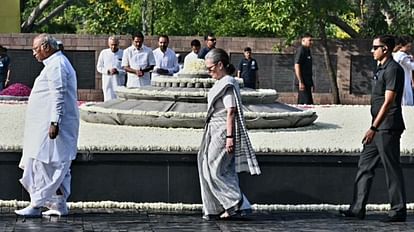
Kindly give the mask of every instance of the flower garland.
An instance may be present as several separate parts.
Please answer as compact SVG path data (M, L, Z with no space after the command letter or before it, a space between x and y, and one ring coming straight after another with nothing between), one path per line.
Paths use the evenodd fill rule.
M173 117L182 118L198 118L202 119L206 117L207 113L206 112L192 113L184 113L168 111L169 112L151 111L146 111L136 110L128 109L130 110L113 109L94 106L82 105L79 110L82 110L92 112L97 112L113 114L132 114L138 116L164 117L169 118Z
M162 96L169 96L173 97L177 96L190 97L207 97L208 91L207 89L200 90L198 91L166 90L161 89L157 90L148 90L146 89L134 88L118 87L116 91L116 92L121 93L125 93L141 95L146 95L151 97ZM241 92L240 93L242 97L245 96L252 96L260 98L262 97L273 96L277 96L277 94L276 90L268 89L257 89L254 91L247 91L241 90Z
M69 209L120 209L143 210L181 211L201 211L203 205L199 204L169 203L162 202L148 203L125 202L109 201L93 201L89 202L67 202ZM316 204L299 204L295 205L287 204L253 204L252 209L256 211L298 211L337 211L341 209L347 209L350 205ZM26 207L30 202L26 201L8 200L0 200L0 208L19 208ZM389 204L368 204L366 207L367 211L387 211L391 208ZM407 203L407 210L414 210L414 203Z
M189 78L183 78L171 76L166 77L162 76L152 77L151 83L193 83L207 83L212 84L216 82L216 80L211 78L199 78L195 77Z
M89 104L85 104L80 106L80 110L96 112L115 114L120 114L118 113L127 114L133 114L139 116L165 117L170 118L170 117L185 118L196 118L205 119L207 115L207 112L187 113L183 113L170 111L166 112L156 111L145 111L129 109L130 110L117 109L105 108L94 105ZM265 112L255 112L247 111L243 113L246 118L254 118L261 117L266 118L270 117L277 118L282 118L292 116L311 116L315 114L315 112L310 110L305 111L289 112L271 112L273 113Z
M4 96L0 96L0 104L26 104L28 103L27 98L25 99L15 99L9 98L5 99Z
M178 96L183 97L207 97L208 91L209 90L189 91L175 91L167 90L163 91L159 90L150 90L134 88L129 88L121 87L116 90L117 93L122 93L142 96L155 97L174 97Z

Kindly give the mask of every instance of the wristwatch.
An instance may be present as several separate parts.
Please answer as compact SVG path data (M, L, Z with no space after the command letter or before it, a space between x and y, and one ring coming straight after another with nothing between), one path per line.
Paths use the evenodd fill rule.
M58 122L51 122L51 125L56 126L58 126Z

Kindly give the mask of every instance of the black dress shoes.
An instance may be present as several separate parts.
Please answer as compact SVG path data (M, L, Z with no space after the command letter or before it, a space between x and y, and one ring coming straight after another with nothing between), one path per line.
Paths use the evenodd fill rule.
M406 221L406 217L402 216L396 216L390 217L392 216L388 216L379 221L386 223L399 222L404 222Z
M339 214L344 217L352 218L356 218L362 220L365 218L365 212L363 211L356 214L349 210L339 210Z

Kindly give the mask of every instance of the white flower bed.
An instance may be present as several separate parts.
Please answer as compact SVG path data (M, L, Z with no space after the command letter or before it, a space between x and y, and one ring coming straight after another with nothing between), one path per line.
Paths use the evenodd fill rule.
M249 134L256 152L313 152L324 153L337 152L342 153L351 152L359 152L362 147L361 141L364 134L369 127L371 119L368 106L311 106L311 110L317 112L318 118L315 124L307 127L299 128L264 130L250 130ZM199 150L203 129L163 128L120 126L88 123L81 121L80 132L78 147L80 151L89 151L93 150L110 151L184 151L195 152ZM0 104L0 150L20 151L22 147L24 123L25 105ZM401 143L402 154L409 155L414 154L414 144L412 138L414 138L414 107L403 107L404 117L407 129L402 136Z
M162 202L152 203L119 202L113 201L100 201L98 202L68 202L68 207L71 209L115 209L146 210L179 211L201 211L203 205L199 204L167 203ZM256 211L337 211L340 209L347 209L350 205L315 204L307 204L291 205L273 204L269 205L261 204L253 204L252 209ZM0 208L22 208L28 206L30 202L26 201L8 200L0 200ZM389 204L368 204L366 208L369 211L387 211L391 208ZM407 210L414 210L414 203L407 203Z
M307 127L301 128L266 130L250 130L249 134L256 151L263 152L358 152L362 148L361 141L365 131L369 128L371 118L369 112L369 106L309 106L312 110L316 111L319 117L315 124ZM124 151L189 151L194 152L198 150L203 130L199 129L173 129L142 127L120 126L87 123L82 121L80 131L79 150ZM20 151L22 146L24 122L24 117L26 105L0 104L0 150ZM146 203L102 201L98 202L68 202L70 209L106 208L176 211L201 211L201 204L163 203ZM260 211L314 211L346 209L348 205L313 204L299 205L282 205L278 204L266 205L255 204L252 209ZM402 136L401 144L402 152L407 155L414 154L414 107L403 107L404 117L407 129ZM13 200L0 200L0 207L6 207L21 208L27 206L30 202ZM367 211L389 211L389 204L368 204ZM414 202L407 205L408 210L414 210Z

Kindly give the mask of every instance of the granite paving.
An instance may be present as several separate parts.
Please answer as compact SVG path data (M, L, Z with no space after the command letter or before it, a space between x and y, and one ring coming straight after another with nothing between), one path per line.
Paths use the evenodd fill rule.
M70 231L147 231L155 232L168 231L206 231L210 232L249 231L261 232L280 231L382 231L414 231L414 217L410 211L406 222L400 223L386 223L380 222L380 219L386 216L386 212L368 212L367 216L365 220L348 219L338 216L337 212L329 211L299 211L289 212L285 211L277 212L256 211L247 217L230 220L218 220L206 221L201 218L201 212L189 211L191 212L166 212L131 210L109 209L78 209L72 210L68 216L59 217L26 218L15 216L13 208L1 208L0 215L0 231L39 231L43 232Z

